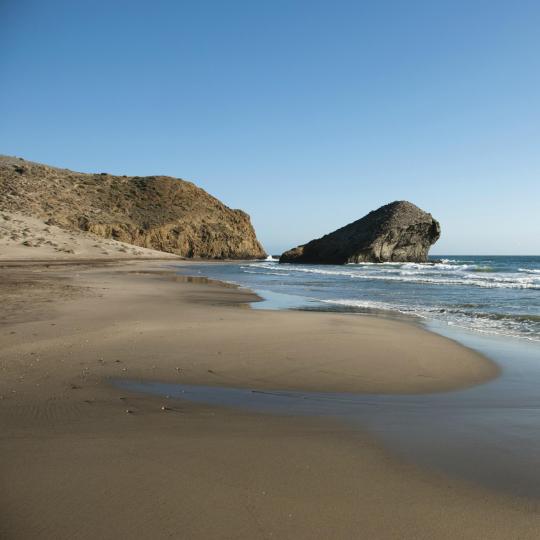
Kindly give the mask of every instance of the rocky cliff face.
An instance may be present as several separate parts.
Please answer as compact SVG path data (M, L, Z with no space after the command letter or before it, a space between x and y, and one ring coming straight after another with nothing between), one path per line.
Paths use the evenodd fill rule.
M266 254L257 239L249 217L244 211L231 209L191 182L164 176L134 177L110 175L106 173L92 174L79 173L13 158L0 156L0 210L18 212L44 219L49 223L67 229L88 231L101 236L186 257L223 259L264 258Z
M321 238L314 240L285 252L281 255L280 262L287 263L336 264L367 262L426 262L430 245L437 241L440 235L440 225L432 216L408 201L396 201L371 212L362 218Z

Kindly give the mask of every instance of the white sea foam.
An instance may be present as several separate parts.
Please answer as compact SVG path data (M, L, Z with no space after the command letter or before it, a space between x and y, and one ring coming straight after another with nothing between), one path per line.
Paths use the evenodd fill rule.
M299 272L311 274L348 277L352 279L359 279L402 282L435 285L472 286L490 288L532 289L540 290L540 280L535 277L524 277L518 274L487 273L466 273L462 271L468 267L461 267L457 272L453 266L450 272L441 272L440 268L429 272L424 265L416 271L387 271L383 268L379 268L375 271L364 271L360 268L352 269L348 265L346 270L324 269L317 267L286 265L282 269L292 272ZM412 269L417 268L413 263L407 263L401 268ZM274 271L279 269L273 266Z
M540 274L540 269L532 269L522 268L518 268L518 271L521 272L531 274Z
M409 314L413 313L417 315L422 315L422 309L415 309L411 307L402 306L385 302L368 300L346 299L339 299L337 300L323 300L323 303L352 307L371 310L397 312L405 314Z
M403 305L371 300L345 299L337 299L335 300L326 300L322 302L329 304L352 307L368 311L372 310L399 313L405 315L412 315L425 319L434 319L444 322L449 325L476 331L487 334L522 338L531 341L540 342L540 336L532 333L528 336L526 327L523 323L522 316L501 316L495 313L479 313L463 311L441 306Z
M273 283L287 286L287 291L305 297L309 296L327 304L346 306L364 311L382 311L421 317L489 334L514 336L540 342L540 316L539 312L540 270L535 259L532 263L524 259L517 264L505 258L481 258L473 259L464 257L460 259L445 259L435 263L363 263L342 265L318 265L280 264L272 260L246 263L241 267L250 283L259 282L271 288Z
M249 274L266 275L271 275L286 276L290 275L289 273L285 272L257 271L248 270L244 270L244 272Z

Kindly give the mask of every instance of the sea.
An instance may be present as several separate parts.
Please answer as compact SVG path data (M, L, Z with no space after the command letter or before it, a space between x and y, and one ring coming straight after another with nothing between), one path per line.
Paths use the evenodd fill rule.
M253 306L264 308L342 311L382 315L410 317L423 321L483 334L540 342L540 256L499 256L454 255L431 257L428 263L368 263L339 265L315 265L281 264L274 258L238 263L189 265L188 273L197 274L246 287L260 294L264 301Z

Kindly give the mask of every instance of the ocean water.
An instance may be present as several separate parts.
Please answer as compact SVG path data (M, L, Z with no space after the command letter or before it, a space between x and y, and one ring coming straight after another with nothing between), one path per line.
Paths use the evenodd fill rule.
M246 263L204 264L189 267L186 271L248 287L275 301L281 308L319 309L380 314L410 315L426 321L477 332L540 342L540 256L440 256L425 264L403 263L328 265L310 265L280 264L275 260L254 261Z

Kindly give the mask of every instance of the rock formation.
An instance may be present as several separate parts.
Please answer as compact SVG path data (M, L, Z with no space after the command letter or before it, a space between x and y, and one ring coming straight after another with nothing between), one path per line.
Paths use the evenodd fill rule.
M331 233L285 252L280 257L281 263L339 264L367 262L426 262L430 246L436 242L440 235L440 225L432 216L408 201L396 201L371 212L362 218Z
M249 217L244 211L231 209L191 182L164 176L132 177L111 175L106 173L86 174L30 162L17 158L0 156L0 210L18 212L46 220L50 224L70 230L81 230L135 245L159 250L190 258L239 259L265 258L266 254L257 239Z

